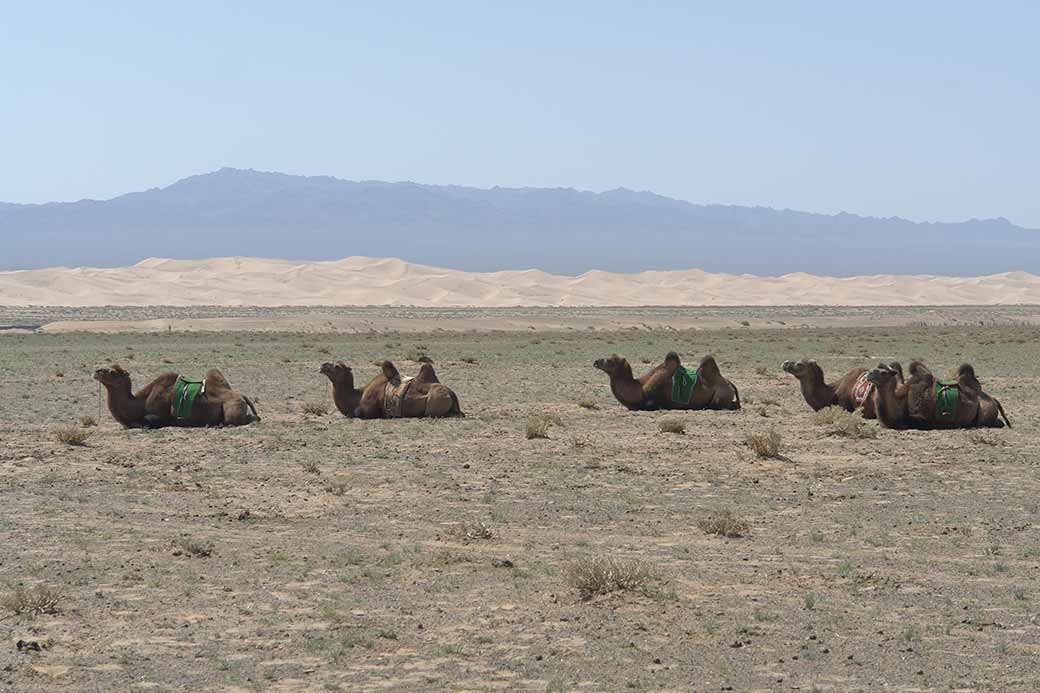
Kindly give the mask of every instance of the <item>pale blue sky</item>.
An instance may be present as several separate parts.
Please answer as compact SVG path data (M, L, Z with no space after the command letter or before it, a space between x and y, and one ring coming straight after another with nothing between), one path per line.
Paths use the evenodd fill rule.
M0 200L15 202L104 198L227 166L358 179L407 180L480 186L563 186L597 191L625 185L703 203L733 203L932 220L1001 216L1040 229L1037 175L1040 158L1040 2L859 2L702 2L612 3L523 3L489 10L487 2L348 3L344 2L9 3L0 26L0 157Z

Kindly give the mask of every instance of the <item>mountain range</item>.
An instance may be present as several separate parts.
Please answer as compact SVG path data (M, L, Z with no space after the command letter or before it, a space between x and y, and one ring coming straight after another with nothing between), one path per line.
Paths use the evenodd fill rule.
M537 268L550 272L576 274L595 269L618 272L696 268L707 271L764 275L804 272L821 275L922 274L970 276L1016 271L1040 273L1040 231L1020 228L1001 218L950 223L918 223L899 218L874 218L848 214L826 215L758 207L702 205L624 188L598 193L556 188L477 188L337 179L227 168L177 181L166 187L131 193L107 200L26 204L0 203L0 270L66 266L112 267L133 264L147 257L197 259L224 256L268 257L295 260L329 260L352 256L394 256L408 261L472 271Z

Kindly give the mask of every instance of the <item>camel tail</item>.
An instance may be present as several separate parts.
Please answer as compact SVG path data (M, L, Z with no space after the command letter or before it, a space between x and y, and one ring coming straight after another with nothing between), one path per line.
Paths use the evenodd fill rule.
M256 421L260 421L261 419L253 402L246 396L242 395L243 399L246 403L251 411Z
M452 407L448 414L451 416L465 417L466 415L462 412L458 398L454 391L450 391L452 402Z
M739 391L736 385L731 382L730 384L734 391L735 397L735 401L730 407L731 410L741 410L741 405Z
M994 398L994 401L996 404L1000 415L1003 419L1007 427L1010 428L1012 427L1010 422L1003 409L1002 406L998 400Z

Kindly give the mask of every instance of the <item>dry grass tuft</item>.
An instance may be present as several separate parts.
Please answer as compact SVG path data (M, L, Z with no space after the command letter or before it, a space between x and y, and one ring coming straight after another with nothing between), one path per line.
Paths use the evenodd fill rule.
M173 541L174 551L174 555L185 555L203 558L211 556L213 551L213 547L212 543L199 540L195 540L187 537L179 537Z
M840 407L830 406L814 413L813 419L816 424L829 427L828 435L860 439L877 437L877 429L867 424L861 414L847 411Z
M19 588L0 599L0 607L16 615L25 615L34 616L38 614L53 614L58 612L58 607L61 597L60 590L43 585L39 585L29 588Z
M756 432L747 434L745 443L755 452L758 458L769 459L779 458L782 440L781 434L777 431L775 427L771 427L768 432L764 433Z
M589 410L599 410L600 406L596 402L589 400L580 400L577 404L581 408Z
M349 480L344 478L339 478L326 483L325 490L333 495L340 496L344 495L351 488L351 484Z
M540 413L528 415L525 421L524 428L524 434L526 439L547 439L550 426L554 424L559 425L561 422L558 416L552 414Z
M94 427L98 425L96 420L93 416L85 415L80 417L78 421L80 426L85 428L90 427Z
M698 527L707 534L721 536L729 538L739 538L747 534L750 528L749 523L745 520L735 515L729 510L724 510L697 521Z
M327 416L330 410L326 403L318 401L310 401L305 403L301 406L303 413L316 416Z
M686 425L683 420L675 418L670 418L666 419L662 419L658 424L658 428L661 433L684 434L685 432Z
M465 541L489 540L494 537L494 533L490 525L483 521L479 521L475 523L464 522L457 526L457 534Z
M577 561L567 568L567 577L569 582L578 592L581 600L587 600L597 595L620 591L634 591L649 592L653 584L661 579L660 574L646 561L608 557L591 557Z
M92 432L74 425L60 425L53 429L54 439L61 443L72 446L82 446L90 436Z

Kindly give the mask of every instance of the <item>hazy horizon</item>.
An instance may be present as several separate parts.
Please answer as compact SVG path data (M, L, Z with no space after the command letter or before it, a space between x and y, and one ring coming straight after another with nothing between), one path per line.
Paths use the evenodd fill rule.
M868 7L755 4L738 8L663 2L649 9L605 3L539 4L508 10L477 5L358 7L336 3L220 5L189 2L170 7L105 4L15 5L0 28L0 60L19 67L5 75L8 92L18 95L17 107L0 112L7 164L0 172L0 200L15 203L108 199L226 166L355 180L411 181L439 185L648 190L691 203L752 206L924 221L1006 218L1023 227L1040 228L1040 201L1031 189L1040 148L1032 126L1040 117L1035 28L1040 6L1022 2L983 7L968 3L874 4Z

